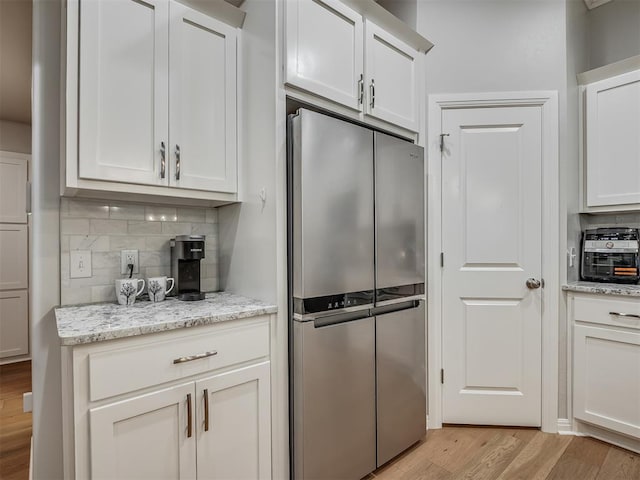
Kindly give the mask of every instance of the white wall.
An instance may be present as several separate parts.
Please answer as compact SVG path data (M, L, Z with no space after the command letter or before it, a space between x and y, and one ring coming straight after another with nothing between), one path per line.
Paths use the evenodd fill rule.
M246 1L241 7L248 12L243 28L239 62L239 120L241 169L239 175L242 203L219 208L219 276L221 289L275 303L277 298L276 277L277 272L276 253L276 147L275 143L276 103L274 96L276 89L276 12L274 2L256 1ZM260 193L264 189L267 201L261 201Z
M566 249L560 252L561 278L574 282L579 279L579 271L581 230L579 210L579 131L580 127L579 116L579 93L576 75L588 69L589 57L589 47L588 12L583 0L567 0L567 80L566 155L562 158L560 175L561 195L561 234L566 239ZM568 323L566 319L566 297L562 294L558 338L560 347L559 368L559 418L567 418L569 401L567 390L568 386L567 372L570 367L566 351ZM573 267L569 267L566 258L566 251L572 247L575 249L576 256Z
M24 123L2 120L0 120L0 150L22 153L31 153L31 125Z
M633 56L640 55L640 0L615 0L589 11L590 61L589 70Z
M60 248L59 243L59 210L60 84L60 22L61 0L39 0L34 2L33 11L34 26L33 57L33 150L32 154L33 208L31 235L30 290L33 411L33 479L63 479L62 456L62 445L60 347L53 309L60 302L59 269Z
M567 88L567 43L566 6L564 0L538 0L514 1L492 0L427 0L418 2L418 15L417 30L436 45L427 56L427 94L539 90L554 90L558 92L559 106L559 144L562 182L576 165L575 150L569 147ZM566 350L562 335L559 345L559 416L563 418L566 414ZM561 265L565 263L566 230L562 229L558 259ZM566 331L566 315L563 306L558 313L560 331ZM566 217L566 201L559 207L561 219ZM559 282L564 283L566 277L561 277ZM576 120L572 111L571 122ZM562 298L560 290L557 295Z

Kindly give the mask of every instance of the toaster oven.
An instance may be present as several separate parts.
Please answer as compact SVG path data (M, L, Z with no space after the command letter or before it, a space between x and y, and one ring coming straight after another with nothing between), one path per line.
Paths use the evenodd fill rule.
M618 227L614 228L601 228L585 230L583 237L581 272L582 279L590 281L635 284L640 280L639 270L640 266L639 253L640 231L635 228Z

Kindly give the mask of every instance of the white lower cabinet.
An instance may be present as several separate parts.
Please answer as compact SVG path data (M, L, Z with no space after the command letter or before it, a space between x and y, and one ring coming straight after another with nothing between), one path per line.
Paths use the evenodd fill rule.
M615 298L587 294L570 296L570 302L573 319L573 416L578 420L640 441L640 302L635 298Z
M197 402L197 471L199 479L225 480L230 479L266 479L270 477L270 461L269 362L259 364L221 374L196 382Z
M88 479L144 479L269 480L271 476L271 422L269 340L269 317L265 316L215 325L63 348L63 369L65 461L65 478ZM149 387L149 378L173 380ZM115 384L117 388L102 388Z
M127 399L90 410L91 475L93 479L196 479L196 438L193 432L193 410L190 419L189 410L193 408L194 383L190 382Z

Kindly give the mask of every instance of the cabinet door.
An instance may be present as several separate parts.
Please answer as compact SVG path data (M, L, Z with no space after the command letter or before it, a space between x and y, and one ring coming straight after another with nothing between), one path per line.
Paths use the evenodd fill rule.
M236 29L177 3L171 3L170 49L170 98L171 184L183 188L225 192L237 192L236 90Z
M598 206L640 204L640 70L587 85L586 90L586 157L587 207Z
M168 147L168 0L80 0L79 117L79 177L84 178L166 186L168 176L162 172L162 141Z
M640 334L625 331L576 325L574 331L574 416L578 419L638 438L640 438Z
M418 67L417 63L419 52L394 37L370 21L365 22L365 51L366 55L365 70L366 85L368 89L366 114L414 131L418 131Z
M27 225L22 225L0 224L0 290L19 289L24 289L28 288L28 242Z
M27 158L20 157L5 153L2 153L0 160L0 223L27 223L27 217L26 192L27 184L27 174L28 162Z
M89 410L91 461L92 479L151 479L155 480L196 479L196 439L194 382L187 383Z
M196 390L198 398L198 426L197 463L198 478L211 480L252 479L269 479L271 475L270 426L270 362L265 362L260 364L239 369L196 382Z
M360 90L362 86L363 62L363 21L361 15L348 7L338 0L288 0L286 4L286 83L357 110L362 110Z
M28 295L26 290L18 290L14 291L0 292L0 358L4 358L19 355L23 355L28 354L28 326L29 322L28 313Z

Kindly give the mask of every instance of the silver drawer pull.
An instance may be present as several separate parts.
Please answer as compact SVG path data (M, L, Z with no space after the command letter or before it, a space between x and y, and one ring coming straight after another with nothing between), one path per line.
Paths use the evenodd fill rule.
M173 364L177 364L184 363L205 358L217 355L218 351L208 351L210 352L206 352L194 355L182 357L173 360Z
M636 314L632 314L615 312L609 312L610 315L618 316L623 317L627 317L636 318L640 319L640 315Z

